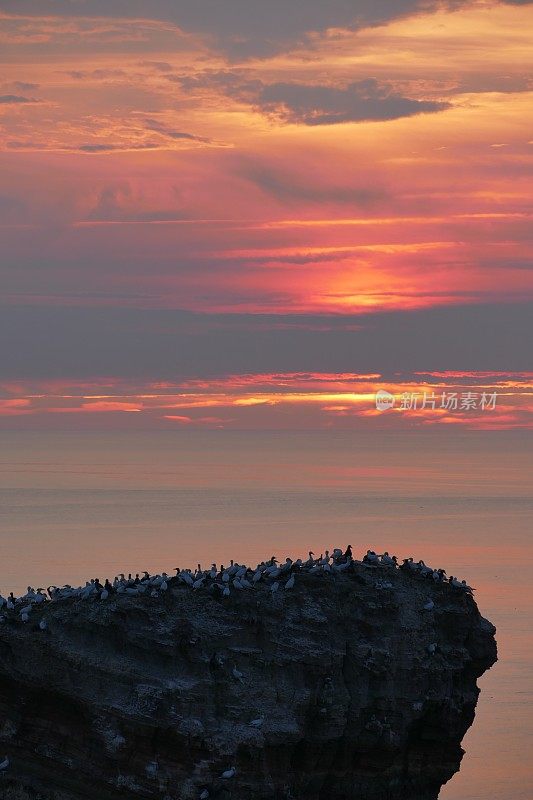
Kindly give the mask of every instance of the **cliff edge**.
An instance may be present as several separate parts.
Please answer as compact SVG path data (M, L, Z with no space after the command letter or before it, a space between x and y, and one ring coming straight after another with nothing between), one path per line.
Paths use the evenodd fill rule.
M104 602L99 598L63 597L41 604L24 625L15 613L4 616L0 631L0 761L6 756L10 764L0 773L0 797L39 800L151 800L215 800L436 800L442 785L460 768L462 738L473 721L478 694L477 678L496 661L495 628L481 616L472 595L445 582L436 582L404 570L353 562L341 571L293 572L296 584L289 590L265 580L227 596L204 583L195 590L178 577L167 580L166 590L141 594L110 593Z

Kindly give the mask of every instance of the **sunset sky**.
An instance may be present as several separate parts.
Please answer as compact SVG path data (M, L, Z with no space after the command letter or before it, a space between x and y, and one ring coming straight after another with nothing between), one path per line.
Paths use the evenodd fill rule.
M0 282L0 427L24 429L239 428L249 429L463 427L482 430L532 427L533 402L531 238L531 169L533 158L533 3L412 0L103 0L0 0ZM375 390L386 389L398 398L393 410L376 411ZM417 394L417 409L402 409L400 396ZM496 407L481 409L481 396L497 393ZM458 409L444 405L442 393L458 395ZM475 394L475 407L460 407L467 392Z

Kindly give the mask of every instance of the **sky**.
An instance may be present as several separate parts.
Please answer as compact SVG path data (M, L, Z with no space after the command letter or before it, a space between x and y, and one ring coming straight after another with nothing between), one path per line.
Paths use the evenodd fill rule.
M531 238L531 170L533 150L532 55L533 3L449 0L224 0L0 0L0 428L29 429L407 429L411 428L496 430L532 427L533 400ZM377 390L393 394L393 408L376 409Z

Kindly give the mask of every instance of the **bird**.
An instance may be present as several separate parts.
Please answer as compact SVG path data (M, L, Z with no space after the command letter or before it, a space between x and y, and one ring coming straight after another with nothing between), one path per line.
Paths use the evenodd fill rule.
M233 765L232 767L227 770L226 770L221 774L221 778L225 779L229 779L233 778L236 774L236 769Z
M4 771L5 770L9 767L10 763L9 759L6 755L0 764L0 771Z
M240 671L238 669L236 665L235 664L232 670L232 674L235 679L236 680L241 683L243 683L244 674Z
M427 651L430 655L434 655L436 653L437 649L437 645L436 643L432 643L427 646Z
M295 584L295 577L296 576L292 575L291 576L287 581L284 588L288 590L293 588Z
M261 727L264 723L264 719L265 718L261 717L253 720L249 723L251 727L257 728Z
M270 587L270 591L273 593L277 591L279 588L279 582L275 581Z
M209 796L209 791L206 789L204 789L199 796L199 800L208 800Z
M425 604L423 608L427 611L431 611L434 609L435 605L433 601L434 600L429 599L427 603Z
M231 593L230 594L230 590L228 586L225 586L222 593L224 597L229 597Z
M47 630L48 624L47 626L47 622L43 619L39 621L39 628L42 632L43 631Z

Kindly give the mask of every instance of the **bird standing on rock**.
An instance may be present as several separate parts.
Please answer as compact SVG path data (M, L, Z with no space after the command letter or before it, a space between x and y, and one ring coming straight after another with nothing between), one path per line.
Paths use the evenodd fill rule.
M221 774L221 778L225 779L229 779L233 778L236 774L236 768L232 766L230 769L226 770Z

